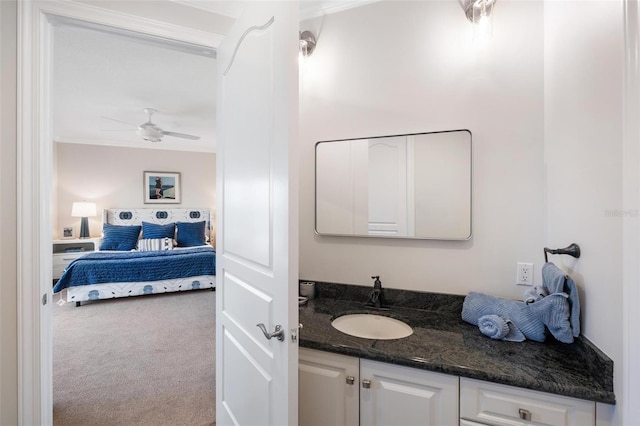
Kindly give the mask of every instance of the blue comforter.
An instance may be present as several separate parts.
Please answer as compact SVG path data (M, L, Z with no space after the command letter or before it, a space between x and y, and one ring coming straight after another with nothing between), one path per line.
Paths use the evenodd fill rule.
M215 275L216 264L215 251L212 247L196 247L187 249L160 251L136 252L116 252L102 251L89 253L71 262L53 289L54 294L68 287L115 282L129 282L154 281L204 275Z

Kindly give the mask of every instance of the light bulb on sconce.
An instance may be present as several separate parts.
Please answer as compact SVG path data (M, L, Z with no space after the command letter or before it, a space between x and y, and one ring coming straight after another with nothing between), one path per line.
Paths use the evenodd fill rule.
M493 9L497 0L467 0L464 8L466 17L473 25L474 39L481 38L491 37L493 33Z
M316 45L316 39L314 35L309 31L303 31L299 33L299 58L301 63L314 52Z

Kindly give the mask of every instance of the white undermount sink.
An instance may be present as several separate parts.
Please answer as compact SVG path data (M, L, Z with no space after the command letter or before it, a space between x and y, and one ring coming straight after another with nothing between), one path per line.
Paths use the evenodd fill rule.
M411 335L413 331L411 327L405 323L390 317L372 314L347 314L339 317L333 320L331 324L336 329L344 333L352 336L370 339L386 340L403 338Z

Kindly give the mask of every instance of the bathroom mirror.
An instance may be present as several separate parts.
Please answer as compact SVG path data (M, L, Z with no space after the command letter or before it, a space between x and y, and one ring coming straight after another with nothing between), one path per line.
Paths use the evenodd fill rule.
M468 240L471 236L471 185L472 169L471 132L467 130L448 131L327 141L316 143L316 193L315 232L320 235L351 236L452 240Z

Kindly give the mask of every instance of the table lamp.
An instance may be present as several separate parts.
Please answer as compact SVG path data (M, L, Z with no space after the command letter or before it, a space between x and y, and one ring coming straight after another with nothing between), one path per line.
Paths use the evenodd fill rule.
M91 202L73 202L71 216L74 217L81 217L81 223L80 234L79 238L89 238L90 236L89 232L88 217L93 217L97 215L96 210L96 204Z

